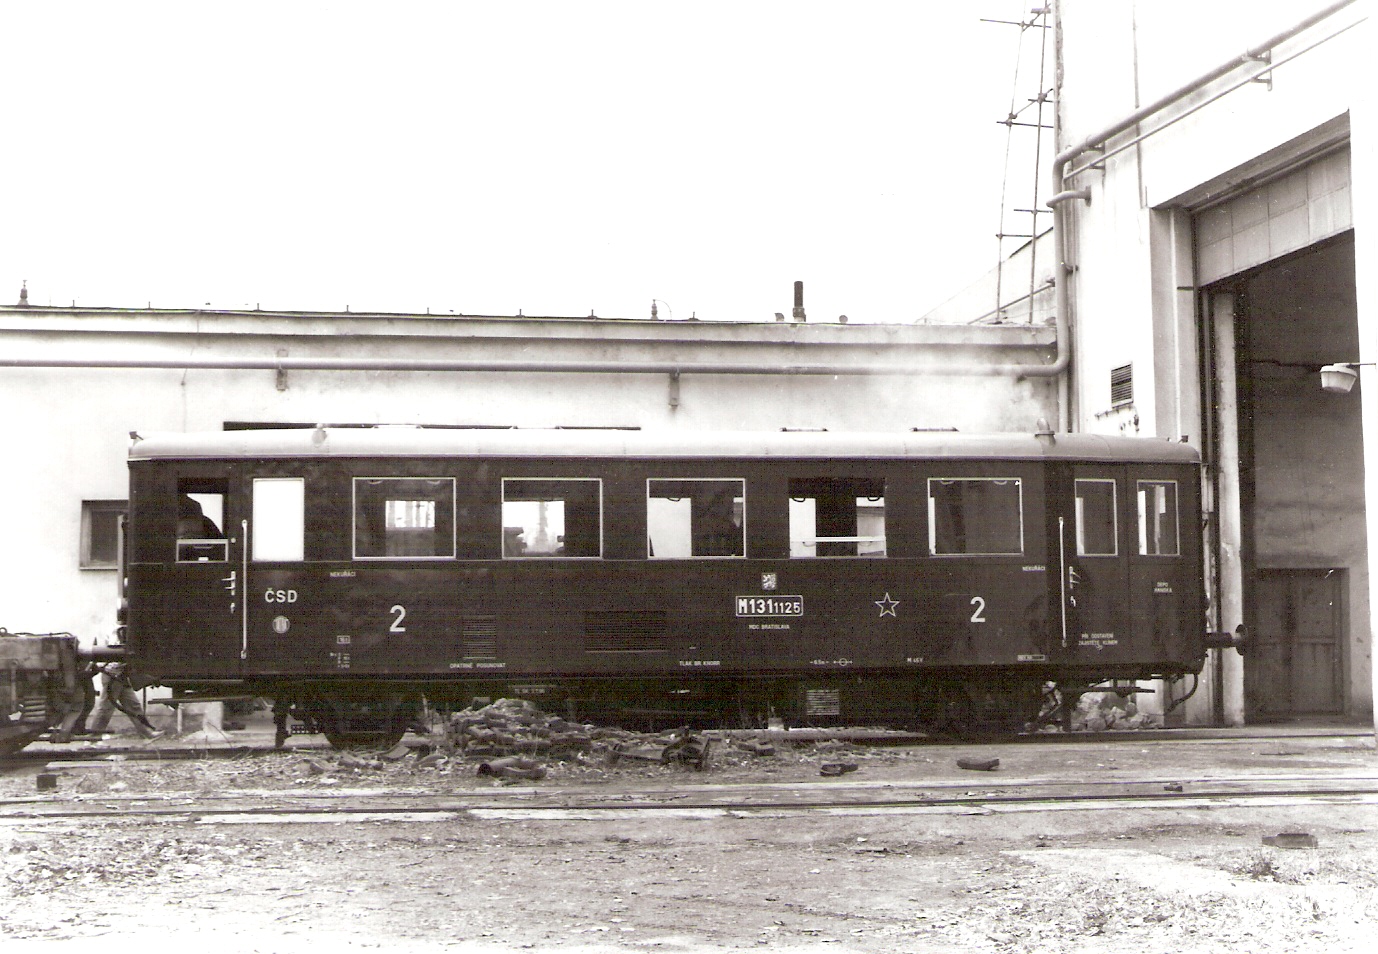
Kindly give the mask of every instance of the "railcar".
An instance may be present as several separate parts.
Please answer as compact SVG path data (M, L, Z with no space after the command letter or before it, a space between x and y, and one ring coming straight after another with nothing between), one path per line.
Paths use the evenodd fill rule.
M29 743L51 732L59 739L67 738L84 701L81 670L86 664L76 637L67 633L33 634L13 634L0 627L0 758L11 756Z
M422 701L442 710L484 697L521 696L571 719L668 724L884 724L958 727L1032 720L1049 684L1070 689L1198 672L1206 646L1197 454L1184 443L1082 434L674 432L323 426L132 437L124 572L124 642L131 665L186 699L240 693L270 698L340 745L397 739Z

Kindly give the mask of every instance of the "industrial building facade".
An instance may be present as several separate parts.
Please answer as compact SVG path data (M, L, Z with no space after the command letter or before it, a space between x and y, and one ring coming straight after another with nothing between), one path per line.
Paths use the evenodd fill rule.
M1367 506L1378 470L1378 386L1340 394L1322 387L1321 369L1341 364L1340 376L1368 378L1364 364L1378 359L1378 300L1373 277L1376 174L1373 98L1360 74L1373 35L1366 2L1259 4L1245 2L1122 4L1059 0L1052 23L1058 50L1059 149L1052 163L1053 231L1041 241L1053 286L1043 289L1075 351L1064 405L1075 430L1156 435L1195 444L1207 462L1207 549L1215 558L1210 580L1212 628L1248 627L1247 649L1214 651L1203 689L1189 704L1189 721L1239 723L1314 716L1365 718L1373 711L1371 639L1375 626L1367 545L1378 511Z
M806 322L750 323L623 319L383 315L29 307L26 303L0 309L0 400L10 411L10 462L0 479L8 505L0 516L0 625L12 632L72 632L90 644L108 639L115 627L118 602L116 529L128 495L126 458L132 432L201 431L252 426L335 424L553 428L630 428L667 431L819 429L862 431L944 430L1033 432L1055 415L1055 342L1051 328L967 328Z
M1054 38L1057 133L1046 229L1019 254L1034 276L1024 308L991 308L984 290L956 297L922 324L764 323L10 307L0 309L0 396L10 411L12 457L0 482L12 504L0 519L5 585L0 591L0 625L14 631L70 631L94 642L115 626L114 531L128 489L123 460L130 431L219 429L247 424L379 423L483 426L900 430L1035 431L1041 419L1065 430L1153 436L1195 445L1206 462L1209 629L1247 628L1246 651L1213 650L1202 682L1180 712L1200 725L1315 716L1363 718L1373 714L1372 634L1378 631L1366 546L1378 523L1378 387L1362 385L1378 355L1378 285L1373 272L1378 201L1375 110L1360 73L1373 32L1364 0L1259 4L1243 0L1143 4L1061 0L1031 20ZM1322 389L1320 370L1361 383L1351 394Z

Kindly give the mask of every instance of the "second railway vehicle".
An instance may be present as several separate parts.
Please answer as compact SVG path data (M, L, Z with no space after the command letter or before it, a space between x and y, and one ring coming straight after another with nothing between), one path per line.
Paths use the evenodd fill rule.
M239 693L270 698L339 745L395 741L424 702L437 709L461 708L477 697L523 696L567 717L667 724L898 724L960 728L1032 720L1050 683L1073 693L1105 682L1169 678L1200 671L1206 645L1197 453L1182 443L1080 434L673 432L325 426L134 436L130 452L130 505L125 541L125 652L146 678L189 698Z

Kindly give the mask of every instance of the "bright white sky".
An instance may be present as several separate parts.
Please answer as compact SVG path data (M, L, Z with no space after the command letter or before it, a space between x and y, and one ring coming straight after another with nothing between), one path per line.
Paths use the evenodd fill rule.
M0 300L14 301L24 280L33 304L422 312L643 318L657 298L662 319L767 320L791 309L793 281L804 280L809 320L911 322L995 265L1002 207L1028 208L1034 177L1031 159L1018 157L1005 187L1006 130L1021 30L980 21L1026 17L1028 0L868 0L859 3L749 0L695 2L155 3L119 2L5 4L0 10L0 80L5 114ZM1038 91L1035 57L1020 77L1019 105ZM1005 232L1028 232L1026 215L1006 219ZM1031 128L1014 133L1016 150L1033 145Z

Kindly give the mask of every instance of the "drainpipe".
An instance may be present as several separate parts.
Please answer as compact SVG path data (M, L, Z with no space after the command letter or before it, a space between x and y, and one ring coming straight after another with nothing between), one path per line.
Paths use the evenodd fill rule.
M601 361L430 359L407 359L352 357L279 357L211 358L191 356L162 358L37 357L0 356L0 367L207 370L466 372L693 374L730 374L803 376L950 375L998 375L1017 374L1035 376L1053 365L935 363L930 367L890 363L850 364L782 364L605 360Z
M1272 49L1353 4L1358 0L1338 0L1290 28L1253 47L1151 103L1136 110L1103 130L1060 152L1053 161L1052 169L1054 196L1047 201L1056 210L1054 203L1075 197L1090 198L1081 194L1087 190L1065 191L1064 170L1071 161L1086 152L1100 150L1107 141L1184 98L1241 67L1268 61Z
M848 364L784 364L648 361L573 361L367 358L363 357L294 357L285 355L257 358L217 358L190 356L165 358L21 357L0 354L0 367L201 370L267 370L276 372L279 392L287 388L286 371L319 371L459 372L665 374L668 380L668 403L673 410L679 407L682 374L816 376L910 376L919 375L1038 376L1057 372L1052 365L1022 364L985 364L938 361L927 367L892 363Z

